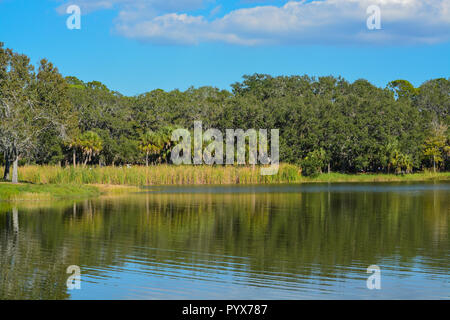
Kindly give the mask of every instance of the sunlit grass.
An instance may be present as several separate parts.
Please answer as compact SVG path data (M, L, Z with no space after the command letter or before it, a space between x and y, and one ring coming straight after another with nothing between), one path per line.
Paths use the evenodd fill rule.
M435 173L428 171L424 172L408 174L376 174L372 173L360 174L346 174L338 173L322 174L312 178L307 179L310 181L321 182L380 182L413 181L444 180L450 180L450 172L439 172Z
M88 197L100 195L100 191L97 187L85 185L64 185L42 184L36 184L22 183L18 184L4 183L0 183L0 200L14 201L21 200L34 200L38 201L78 197Z
M268 184L314 182L371 182L445 180L450 180L450 172L435 173L431 172L426 172L402 175L390 174L347 174L337 173L323 174L313 177L302 176L300 168L294 165L286 164L281 164L278 173L272 176L264 176L260 174L260 167L244 166L186 166L162 165L146 167L142 166L122 167L82 167L36 166L25 166L19 168L19 180L28 183L47 185L96 185L135 186L158 185L218 185L241 184ZM120 193L126 190L115 190Z
M68 167L64 168L57 166L25 166L19 168L19 180L25 182L40 184L74 184L81 185L86 184L142 186L149 185L192 185L215 184L245 184L268 183L280 183L299 182L303 180L298 167L292 165L282 164L277 175L271 176L261 176L259 167L239 166L185 166L163 165L145 167L141 166L123 167Z

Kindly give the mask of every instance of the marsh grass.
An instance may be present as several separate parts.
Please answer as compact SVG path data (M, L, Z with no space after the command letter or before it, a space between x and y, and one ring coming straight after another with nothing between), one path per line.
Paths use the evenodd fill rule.
M287 164L281 164L278 173L272 176L262 176L258 166L189 166L162 165L146 167L140 166L134 166L130 168L122 167L82 167L36 166L25 166L19 168L19 180L28 183L47 185L99 185L132 186L163 185L202 185L211 184L218 185L241 184L269 184L315 182L378 182L403 181L450 180L450 172L436 173L426 172L402 175L388 174L344 174L338 173L322 174L315 177L305 177L301 175L301 171L299 167Z
M427 181L439 180L440 181L450 180L450 172L440 172L434 173L430 171L426 171L424 172L408 174L376 174L372 173L360 174L346 174L338 173L322 174L312 178L307 179L313 182L386 182Z
M79 197L91 197L100 195L100 191L98 187L83 185L63 185L41 184L34 184L24 183L18 184L0 183L0 200L7 201L11 201L32 200L36 201L49 200Z

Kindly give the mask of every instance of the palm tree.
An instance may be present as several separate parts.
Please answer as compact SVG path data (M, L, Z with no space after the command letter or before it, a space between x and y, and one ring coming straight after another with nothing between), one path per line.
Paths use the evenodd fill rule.
M157 132L158 138L158 140L161 145L161 149L160 154L159 161L165 160L167 162L168 157L171 151L170 148L172 144L171 136L174 129L174 127L170 126L164 126Z
M151 154L158 155L158 160L160 164L162 160L167 160L168 156L170 153L170 147L172 144L171 138L172 132L174 128L170 126L164 126L155 132L150 130L141 136L139 144L139 149L145 153L146 157L146 166L150 165L149 164L149 155Z
M84 157L85 155L85 160L83 165L86 166L87 163L91 161L92 157L98 155L101 151L103 149L102 145L102 141L99 135L95 132L91 131L88 131L84 133L77 139L76 143L82 150Z
M71 142L70 141L69 148L72 148L73 154L72 159L73 157L73 166L75 169L76 165L76 151L78 148L82 148L81 139L80 141L80 136L76 136Z
M390 162L395 169L395 172L398 174L402 172L403 168L405 168L406 172L407 173L408 173L412 171L413 163L410 155L405 154L400 152L397 150L395 150L391 159Z
M145 152L146 156L146 165L148 168L149 162L149 154L157 154L162 150L163 146L163 142L162 137L158 134L150 130L141 136L139 147L141 151Z

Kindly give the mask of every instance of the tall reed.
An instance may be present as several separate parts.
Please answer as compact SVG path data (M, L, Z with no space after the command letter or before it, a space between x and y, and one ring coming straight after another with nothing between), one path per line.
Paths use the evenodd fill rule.
M141 166L123 167L78 167L40 166L35 165L19 167L19 180L32 183L41 184L101 184L142 186L149 185L191 185L214 184L245 184L268 183L277 183L300 182L304 180L300 172L298 167L286 164L281 164L277 175L271 176L264 176L260 175L260 167L236 166L209 166L205 165L195 166L188 166L162 165L145 167Z
M82 167L36 166L38 165L19 167L19 180L37 184L96 184L141 186L150 185L181 185L230 184L260 184L314 182L358 182L391 181L438 180L450 180L450 173L433 173L429 172L405 175L369 174L350 175L337 173L323 174L313 178L302 176L300 168L294 165L286 164L281 164L278 173L272 176L262 176L258 166L210 166L206 165L194 166L188 166L162 165L146 167L141 166L123 167Z

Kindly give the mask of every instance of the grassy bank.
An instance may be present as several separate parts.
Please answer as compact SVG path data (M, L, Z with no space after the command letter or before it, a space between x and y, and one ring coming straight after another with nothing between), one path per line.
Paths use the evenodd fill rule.
M36 184L69 185L98 185L135 186L158 185L191 185L220 184L258 184L281 183L324 182L370 182L450 180L450 172L436 173L428 172L403 175L387 174L341 174L337 173L325 174L314 177L303 177L298 167L293 165L281 164L278 174L271 176L261 176L258 167L228 166L183 166L165 165L145 167L134 166L130 168L122 167L92 167L63 168L56 166L30 166L20 167L19 180Z
M58 199L92 197L104 194L115 195L138 191L140 186L153 185L162 185L249 184L305 183L322 182L390 182L413 181L450 181L450 172L437 173L427 172L403 175L385 174L342 174L338 173L322 174L315 177L303 177L298 167L284 164L280 166L278 174L273 176L260 176L259 168L243 167L181 166L164 165L151 167L141 167L123 168L117 167L87 168L79 167L75 169L71 167L65 168L54 166L29 166L21 167L19 171L19 178L23 183L15 185L8 183L0 183L0 200L14 201L19 200L51 200Z
M316 182L403 182L412 181L450 181L450 172L439 172L435 173L431 172L422 172L420 173L416 173L399 175L393 174L344 174L338 173L322 174L316 177L310 178L306 178L305 181Z
M23 183L14 185L9 183L0 183L0 200L7 201L34 200L50 200L66 198L83 197L89 197L101 195L99 188L92 186L62 185L54 185L50 184L46 185L32 184Z
M102 185L84 185L62 184L38 184L22 183L14 185L10 183L0 182L0 201L12 201L31 200L35 201L48 200L57 200L66 199L95 197L101 195L119 195L139 191L139 188L130 186Z

